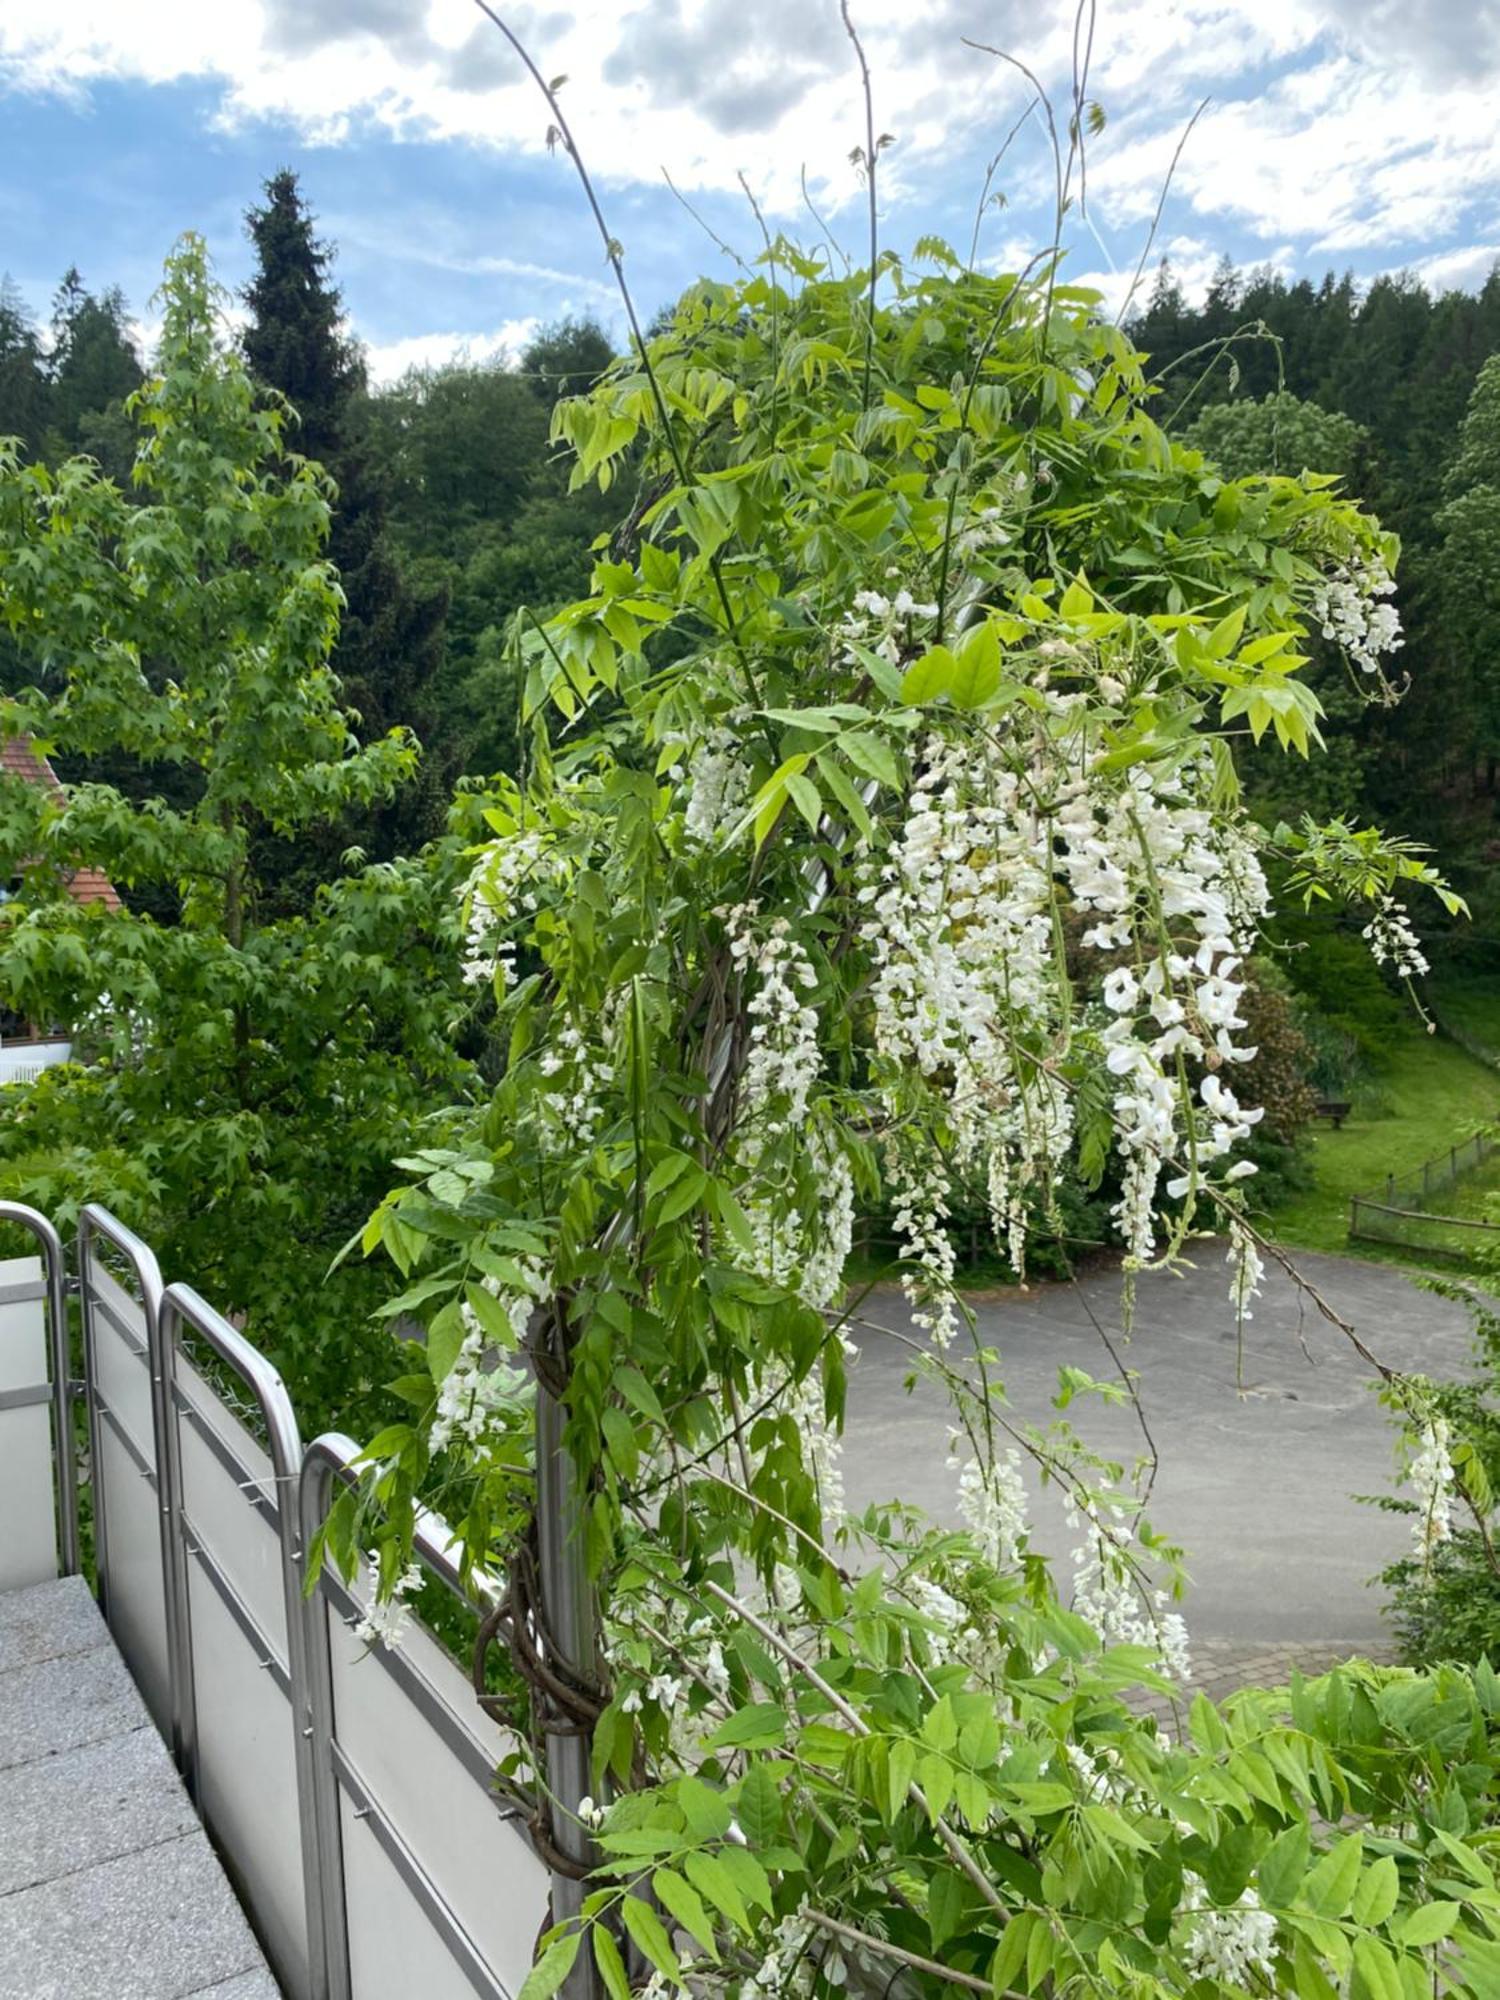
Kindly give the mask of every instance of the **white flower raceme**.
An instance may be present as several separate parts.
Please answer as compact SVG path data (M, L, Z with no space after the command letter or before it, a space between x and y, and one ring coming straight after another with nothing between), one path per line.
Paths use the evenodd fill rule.
M1208 1170L1246 1136L1262 1114L1241 1105L1216 1072L1255 1054L1241 1039L1245 957L1269 901L1263 870L1244 830L1209 807L1215 777L1208 752L1194 749L1165 769L1141 764L1110 780L1093 767L1077 694L1050 691L1045 723L1028 722L1014 744L996 730L966 742L933 737L921 746L904 822L871 866L863 937L871 955L877 1050L894 1090L914 1070L947 1095L955 1166L983 1162L996 1236L1023 1271L1029 1198L1052 1187L1073 1138L1073 1094L1058 1068L1079 1031L1068 966L1057 957L1061 910L1086 917L1085 946L1129 956L1104 979L1105 1026L1097 1031L1113 1088L1112 1123L1124 1170L1116 1217L1133 1261L1155 1255L1157 1192L1165 1161L1189 1162L1174 1197L1199 1186ZM940 1242L950 1191L948 1169L924 1159L922 1175L892 1176L917 1290L934 1299L949 1276ZM1058 640L1059 669L1094 672L1090 655ZM1195 1100L1188 1088L1187 1063L1210 1071ZM953 1319L926 1307L947 1333Z
M1425 975L1430 968L1410 918L1393 896L1383 895L1369 924L1361 931L1377 964L1392 963L1399 976L1408 978Z
M972 1458L961 1467L958 1488L958 1511L989 1562L998 1568L1011 1567L1017 1560L1028 1531L1027 1501L1019 1453L1013 1447L987 1467ZM951 1433L952 1445L959 1446L961 1433Z
M459 1306L465 1335L451 1369L440 1385L437 1406L428 1436L428 1449L435 1453L448 1447L456 1437L481 1452L496 1418L515 1411L532 1393L529 1375L500 1361L484 1366L486 1339L480 1319L466 1300ZM541 1259L524 1257L513 1260L523 1283L507 1290L494 1278L483 1279L484 1290L497 1299L518 1347L523 1340L535 1305L548 1294L548 1277Z
M1416 1498L1418 1511L1413 1531L1415 1551L1425 1559L1451 1532L1452 1499L1455 1487L1455 1474L1449 1450L1449 1428L1445 1418L1431 1417L1422 1427L1419 1448L1408 1466L1408 1477Z
M490 843L473 870L459 897L466 915L466 934L462 957L463 978L473 985L497 980L502 987L513 981L516 943L506 932L517 918L537 909L537 883L549 865L552 845L539 829L519 829Z
M684 834L690 842L700 846L712 845L727 826L740 816L748 793L749 767L740 753L738 731L732 726L716 725L694 749L686 771L689 793L683 820Z
M1252 1318L1252 1306L1262 1289L1265 1266L1253 1238L1241 1223L1236 1219L1230 1221L1229 1232L1230 1245L1227 1258L1232 1273L1230 1298L1240 1321Z
M1091 1501L1083 1506L1084 1539L1074 1550L1073 1609L1095 1627L1106 1645L1138 1645L1156 1649L1161 1672L1183 1684L1190 1680L1191 1666L1187 1628L1180 1614L1167 1610L1160 1591L1148 1596L1132 1574L1128 1556L1128 1543L1102 1521ZM1079 1526L1078 1510L1068 1510L1068 1526Z
M1395 591L1394 579L1381 563L1354 558L1338 566L1314 588L1309 606L1324 638L1338 645L1366 673L1378 673L1381 655L1395 651L1403 644L1399 615L1391 605L1382 601Z
M744 1204L754 1240L753 1266L768 1281L796 1290L805 1302L821 1309L837 1295L853 1234L853 1184L848 1164L810 1116L810 1097L821 1067L818 1013L810 998L818 983L815 969L787 921L779 918L762 937L756 934L754 905L725 912L732 960L748 991L749 1044L740 1085L740 1157L745 1176ZM819 1188L819 1200L810 1216L787 1193L792 1178L781 1152L790 1140L805 1149Z
M355 1627L355 1636L367 1645L379 1644L387 1649L398 1647L410 1626L412 1614L407 1600L421 1585L423 1577L420 1565L413 1563L398 1577L389 1596L383 1600L373 1596Z
M567 1142L584 1146L593 1143L603 1113L602 1094L614 1079L613 1065L591 1047L583 1033L569 1022L559 1030L552 1047L540 1057L538 1066L551 1087L539 1094L535 1104L545 1124Z
M1190 1871L1184 1874L1184 1893L1178 1916L1186 1922L1181 1947L1185 1969L1191 1978L1217 1980L1239 1991L1259 1990L1261 1981L1274 1989L1277 1926L1274 1918L1263 1909L1255 1889L1246 1888L1232 1907L1218 1908L1211 1903L1203 1879Z

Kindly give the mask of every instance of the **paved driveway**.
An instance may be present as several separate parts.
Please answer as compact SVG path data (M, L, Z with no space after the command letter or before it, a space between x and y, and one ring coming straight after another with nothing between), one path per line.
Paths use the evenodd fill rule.
M1114 1369L1091 1315L1109 1332L1127 1366L1139 1374L1141 1399L1162 1458L1150 1519L1187 1550L1192 1586L1184 1611L1196 1639L1372 1644L1384 1637L1380 1590L1368 1581L1410 1538L1406 1520L1357 1503L1354 1494L1390 1491L1394 1432L1371 1387L1371 1369L1275 1269L1245 1331L1244 1394L1236 1388L1236 1333L1221 1243L1196 1246L1197 1268L1180 1277L1153 1274L1138 1280L1133 1335L1123 1340L1118 1273L999 1294L976 1305L978 1339L999 1350L1011 1404L1030 1421L1047 1422L1058 1368L1070 1362L1102 1378ZM947 1414L941 1392L924 1383L908 1393L909 1349L875 1329L880 1324L911 1332L900 1292L880 1290L866 1302L851 1376L844 1469L850 1508L895 1496L920 1503L943 1521L954 1521L954 1472L946 1457ZM1468 1316L1389 1267L1306 1253L1298 1267L1384 1361L1437 1375L1464 1372L1469 1362ZM1108 1454L1132 1462L1142 1446L1135 1416L1089 1398L1069 1412L1082 1434ZM1065 1561L1072 1543L1054 1489L1034 1497L1037 1545Z

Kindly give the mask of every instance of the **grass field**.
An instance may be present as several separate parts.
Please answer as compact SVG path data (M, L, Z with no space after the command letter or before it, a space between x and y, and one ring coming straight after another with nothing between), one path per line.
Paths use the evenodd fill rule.
M1360 1249L1346 1240L1350 1195L1377 1192L1388 1174L1407 1174L1481 1128L1500 1120L1500 1073L1471 1058L1452 1041L1416 1030L1401 1037L1367 1107L1359 1102L1341 1130L1319 1125L1310 1143L1317 1185L1294 1193L1276 1209L1271 1219L1273 1234L1294 1247L1338 1252ZM1448 1214L1474 1214L1483 1195L1500 1189L1500 1165L1493 1161L1443 1195L1441 1205ZM1481 1019L1494 1019L1496 1039L1500 1044L1500 1008L1490 1001L1469 1031L1482 1034Z

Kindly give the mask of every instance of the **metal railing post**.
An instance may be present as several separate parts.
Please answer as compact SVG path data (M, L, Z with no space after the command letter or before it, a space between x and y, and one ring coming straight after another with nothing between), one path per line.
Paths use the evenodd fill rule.
M80 1568L77 1481L77 1456L73 1439L71 1360L68 1325L65 1259L60 1235L47 1216L24 1204L0 1200L0 1220L22 1226L36 1238L43 1262L56 1479L55 1492L59 1570L62 1575L76 1575Z
M80 1212L75 1243L83 1328L84 1372L89 1426L94 1522L95 1563L99 1600L106 1619L110 1623L109 1544L107 1508L102 1471L104 1456L97 1387L97 1326L93 1279L96 1239L107 1242L125 1258L139 1287L149 1383L168 1666L168 1708L171 1745L180 1769L180 1724L182 1638L177 1625L169 1514L170 1509L166 1444L167 1416L163 1395L159 1316L164 1287L158 1261L152 1249L102 1206L90 1202Z
M308 1951L310 2000L331 2000L325 1950L325 1899L315 1801L304 1616L302 1544L299 1531L299 1491L303 1452L295 1410L279 1373L253 1345L189 1286L174 1283L163 1293L160 1316L168 1438L171 1506L169 1529L180 1592L180 1629L186 1641L183 1695L183 1770L196 1803L198 1779L198 1753L187 1585L187 1559L180 1477L181 1457L176 1405L175 1366L181 1331L186 1325L235 1373L255 1397L266 1430L277 1498L277 1519Z
M303 1593L300 1609L304 1630L303 1648L306 1667L308 1764L322 1889L320 1942L329 2000L352 2000L346 1892L339 1791L334 1761L334 1714L327 1594L316 1587ZM327 1516L333 1480L359 1456L359 1447L349 1437L331 1432L311 1441L304 1454L299 1482L298 1514L303 1552L309 1551Z
M564 1442L565 1409L538 1379L536 1401L536 1451L539 1578L544 1629L567 1678L588 1685L597 1680L596 1636L576 1468ZM591 1738L575 1728L546 1733L547 1787L554 1806L552 1841L558 1850L583 1868L596 1860L592 1840L579 1815L580 1804L590 1791ZM587 1884L554 1869L551 1879L552 1922L579 1918ZM573 2000L586 2000L600 1990L592 1955L581 1951L563 1991Z

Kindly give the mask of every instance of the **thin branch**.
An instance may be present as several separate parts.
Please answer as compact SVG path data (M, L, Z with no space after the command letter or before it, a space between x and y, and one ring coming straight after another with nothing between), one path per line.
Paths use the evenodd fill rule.
M1148 236L1142 250L1130 288L1116 316L1115 326L1121 326L1139 287L1146 263L1159 228L1166 201L1178 164L1187 142L1199 120L1211 103L1211 98L1205 97L1196 108L1179 139L1162 186Z
M869 240L869 270L867 300L867 320L863 368L862 411L867 411L870 403L878 255L878 230L876 172L876 145L871 74L861 41L853 23L848 0L840 0L841 14L846 33L854 49L861 73L866 119L865 169L868 201Z
M673 420L654 368L623 266L623 247L608 227L591 177L584 163L554 87L543 76L522 40L487 0L474 0L477 9L498 29L520 59L545 100L553 117L555 134L569 154L597 228L626 313L636 353L647 380L669 454L681 486L691 483ZM708 561L730 640L739 648L739 630L716 551ZM748 660L740 649L740 657L757 704L761 701Z
M749 267L742 255L738 252L719 235L675 184L668 169L663 165L661 172L668 189L691 218L723 254L730 258L740 270L748 273Z
M945 1965L937 1961L906 1950L888 1941L815 1910L809 1909L804 1912L806 1920L858 1947L936 1977L946 1982L989 1997L996 1991L990 1981Z
M872 1732L857 1712L808 1661L767 1622L711 1579L705 1579L701 1587L750 1625L757 1635L809 1682L858 1737L868 1737ZM989 1906L1008 1921L1012 1912L998 1895L986 1872L982 1869L944 1817L934 1814L921 1787L913 1781L908 1787L908 1795L928 1817L950 1855L977 1888Z
M826 240L832 256L842 263L847 274L851 267L851 260L848 253L838 244L821 213L813 202L808 189L805 162L800 169L800 183L803 202Z
M978 244L984 211L989 199L994 176L1024 125L1036 110L1039 100L1032 98L1010 129L1000 148L987 164L976 209L967 268L972 272L976 263Z

